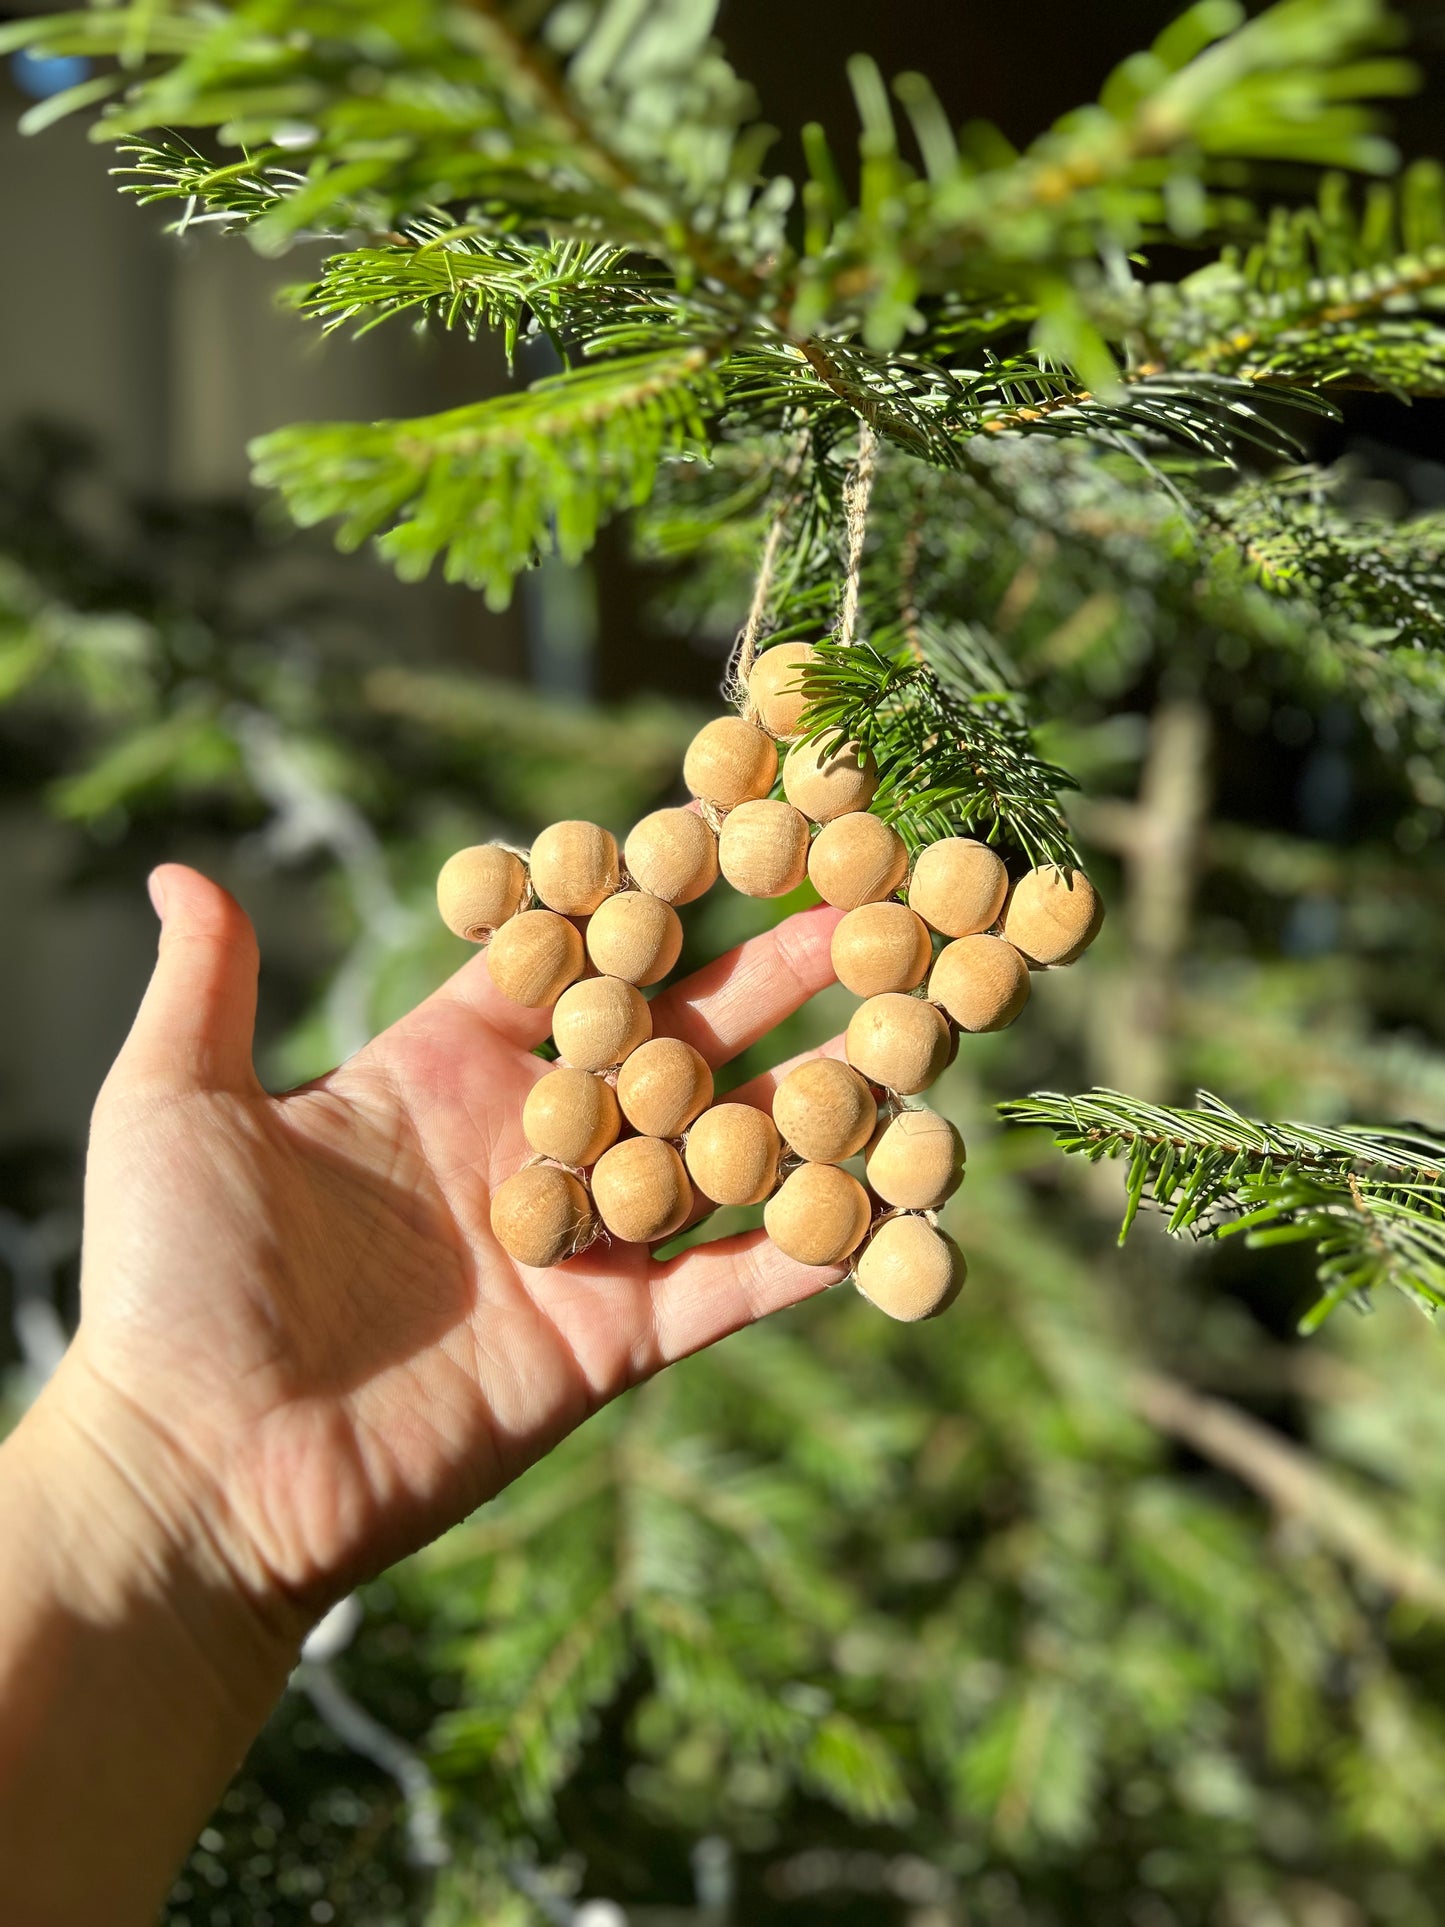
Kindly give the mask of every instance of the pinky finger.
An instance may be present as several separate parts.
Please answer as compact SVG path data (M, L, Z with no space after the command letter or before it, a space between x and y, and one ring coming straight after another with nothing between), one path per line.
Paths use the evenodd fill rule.
M716 1102L744 1104L770 1113L779 1082L800 1064L821 1057L843 1059L845 1049L845 1036L841 1032L819 1046L801 1053L720 1097Z
M657 1270L652 1285L652 1332L656 1355L646 1365L652 1371L707 1346L761 1318L813 1296L847 1276L847 1265L807 1266L785 1256L760 1229L695 1247Z

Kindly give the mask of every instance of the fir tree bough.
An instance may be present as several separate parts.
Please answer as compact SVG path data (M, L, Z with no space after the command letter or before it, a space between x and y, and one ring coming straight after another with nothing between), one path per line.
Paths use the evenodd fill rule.
M1230 715L1237 682L1344 712L1404 798L1394 841L1358 847L1216 823L1200 832L1202 868L1249 893L1258 950L1179 995L1173 1062L1260 1115L1159 1094L1038 1095L1008 1108L1087 1157L1127 1160L1129 1213L1153 1199L1174 1228L1317 1246L1323 1310L1391 1283L1429 1306L1445 1293L1439 1132L1261 1121L1325 1085L1324 1114L1440 1115L1441 1060L1405 1029L1382 1041L1384 989L1348 1010L1341 976L1435 968L1419 904L1440 905L1440 517L1393 518L1349 473L1310 462L1311 436L1353 393L1437 397L1445 386L1445 211L1433 161L1400 171L1375 105L1411 84L1391 16L1369 0L1291 0L1255 15L1207 0L1021 154L987 129L953 130L925 79L851 66L862 129L856 194L815 127L801 181L766 172L767 133L713 41L711 5L148 4L21 21L3 41L100 58L103 70L29 123L86 108L136 197L297 260L296 323L343 335L387 323L499 336L522 370L514 389L425 421L296 425L257 446L257 471L301 521L330 521L410 575L437 564L498 602L539 555L581 556L608 515L630 510L643 554L692 561L676 602L736 621L759 553L782 524L764 638L829 634L846 570L842 494L864 424L881 442L854 647L822 649L809 728L873 745L889 812L912 842L956 828L1069 862L1080 846L1144 864L1099 777L1136 754L1103 697L1147 684ZM1439 1614L1426 1498L1441 1409L1431 1361L1378 1320L1369 1386L1318 1398L1309 1420L1359 1476L1256 1476L1282 1532L1181 1477L1147 1426L1209 1453L1221 1402L1171 1393L1157 1354L1184 1354L1217 1308L1151 1274L1152 1333L1107 1256L1080 1253L980 1132L969 1182L990 1187L970 1240L988 1343L910 1351L832 1309L681 1374L562 1455L402 1584L465 1681L431 1741L456 1786L494 1762L502 1836L539 1829L601 1722L630 1707L641 1800L683 1831L756 1816L731 1774L883 1826L917 1813L940 1861L963 1840L1019 1870L1029 1920L1119 1918L1129 1900L1104 1863L1169 1842L1181 1918L1211 1920L1225 1880L1244 1920L1262 1863L1289 1881L1264 1822L1317 1776L1315 1854L1379 1918L1428 1920L1445 1780L1433 1648L1390 1637L1380 1598ZM508 754L497 693L393 665L297 699L283 652L232 650L224 623L202 668L192 638L19 570L5 575L0 695L83 710L86 742L51 794L76 822L227 793L243 826L272 809L293 841L339 823L358 940L298 1052L309 1072L423 976L420 904L441 831L419 828L401 894L336 798L407 807L389 765L326 740L338 705L453 746L446 810ZM516 735L552 743L562 796L607 779L613 739L539 706L516 714ZM1338 957L1286 953L1263 909L1338 904ZM684 727L620 717L659 794ZM1390 1911L1359 1869L1373 1854L1416 1869L1422 1907ZM1116 938L1113 992L1125 1007L1141 986ZM1224 1384L1246 1348L1199 1341ZM1298 1388L1263 1344L1250 1368Z
M1445 1304L1445 1144L1423 1132L1316 1127L1248 1119L1205 1092L1191 1111L1145 1104L1118 1093L1097 1090L1074 1098L1045 1093L999 1107L1013 1123L1049 1126L1060 1149L1089 1159L1127 1159L1126 1210L1119 1238L1122 1244L1145 1200L1168 1213L1167 1231L1214 1235L1243 1232L1253 1247L1308 1240L1317 1245L1322 1298L1303 1323L1310 1330L1348 1297L1363 1301L1379 1285L1392 1283L1431 1312Z
M106 58L102 73L30 113L31 128L98 106L93 134L118 146L120 180L142 200L178 203L177 229L213 222L274 253L302 241L332 248L292 305L329 331L388 321L502 334L509 354L544 336L562 367L524 388L426 419L286 427L255 444L256 471L302 525L335 520L343 547L370 540L407 579L434 565L504 603L517 574L549 551L578 560L608 515L647 506L654 540L674 553L786 522L785 562L761 626L775 636L826 630L839 592L843 478L860 429L880 441L884 483L971 514L1004 529L1068 527L1172 556L1178 593L1266 648L1305 651L1319 680L1353 687L1380 740L1427 753L1440 739L1439 536L1433 519L1384 526L1339 511L1333 478L1297 465L1302 431L1346 389L1429 396L1445 389L1445 188L1432 161L1355 190L1347 175L1388 176L1398 164L1375 104L1414 85L1396 21L1377 0L1284 0L1248 20L1232 0L1202 0L1023 152L985 128L955 133L926 78L850 63L860 126L856 201L819 127L804 128L805 180L765 171L771 135L713 39L710 1L438 6L371 0L361 8L147 1L13 23L0 44ZM866 741L882 771L881 806L913 844L955 829L1005 838L1034 860L1074 860L1075 846L1057 799L1071 779L1033 746L1006 645L965 619L928 561L924 510L889 543L886 504L874 528L859 647L824 649L808 681L810 733ZM1385 1274L1434 1299L1432 1245L1370 1225L1362 1244L1328 1221L1334 1203L1295 1193L1288 1220L1321 1236L1328 1298ZM709 476L691 531L667 517L668 475L679 468ZM1250 186L1249 165L1292 167L1303 194L1270 208ZM1175 282L1148 271L1151 246L1210 249L1213 259ZM1252 587L1300 605L1301 621L1278 624L1252 605ZM1049 458L1059 443L1096 452L1083 470ZM1169 1161L1147 1175L1171 1200Z
M1317 206L1265 210L1240 186L1249 160L1387 174L1396 159L1370 103L1411 85L1394 21L1374 0L1287 0L1248 22L1228 0L1203 0L1109 79L1100 96L1018 154L986 129L955 135L925 78L904 74L890 90L866 58L850 67L861 122L859 199L851 203L821 128L803 130L809 175L801 184L763 170L770 135L712 39L712 6L534 5L233 7L218 11L172 1L19 21L0 43L112 57L108 71L32 114L32 127L100 101L95 136L119 144L121 178L141 199L178 202L178 228L217 222L276 252L301 238L341 243L293 302L326 328L364 329L396 316L421 326L501 329L509 349L543 334L565 366L525 390L428 420L291 426L256 444L256 471L303 524L335 519L345 546L374 537L403 576L433 565L504 602L517 572L551 549L576 559L609 514L649 498L660 466L683 455L748 451L763 469L805 431L802 524L825 519L857 423L867 422L894 456L988 479L983 443L1049 437L1124 448L1144 466L1115 480L1116 514L1155 488L1161 456L1197 568L1236 553L1281 585L1341 605L1342 652L1370 625L1370 674L1404 699L1422 671L1378 634L1413 619L1397 587L1428 554L1428 532L1396 532L1388 570L1332 546L1333 570L1284 567L1219 500L1215 473L1249 451L1287 457L1296 429L1341 384L1427 394L1440 389L1439 291L1445 242L1438 171L1423 164L1357 202L1338 173L1324 179ZM972 823L989 788L1002 800L997 822L1028 849L1054 849L1010 743L996 739L996 766L980 784L941 783L929 808L957 792ZM1155 241L1223 249L1214 263L1173 284L1140 274L1134 260ZM835 662L834 718L862 722L861 691ZM901 797L913 704L894 703Z

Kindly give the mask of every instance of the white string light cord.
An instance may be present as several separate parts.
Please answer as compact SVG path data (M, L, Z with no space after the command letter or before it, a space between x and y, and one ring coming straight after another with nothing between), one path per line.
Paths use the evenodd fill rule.
M52 1213L30 1223L9 1210L0 1210L0 1262L11 1279L11 1323L22 1366L21 1403L29 1404L53 1374L68 1348L69 1336L57 1307L60 1270L78 1248L78 1226L68 1214Z
M304 1693L327 1726L354 1752L372 1762L396 1782L405 1802L408 1857L415 1866L435 1868L448 1864L452 1856L444 1832L440 1798L434 1778L421 1755L412 1746L373 1717L346 1690L331 1664L352 1642L364 1618L360 1603L354 1594L343 1599L326 1614L303 1643L301 1660L291 1675L290 1686Z

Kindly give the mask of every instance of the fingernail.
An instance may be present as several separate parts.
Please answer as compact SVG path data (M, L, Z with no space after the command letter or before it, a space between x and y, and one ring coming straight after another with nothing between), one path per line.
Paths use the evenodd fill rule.
M147 880L148 893L155 912L159 918L164 918L165 910L165 894L159 871L152 871Z

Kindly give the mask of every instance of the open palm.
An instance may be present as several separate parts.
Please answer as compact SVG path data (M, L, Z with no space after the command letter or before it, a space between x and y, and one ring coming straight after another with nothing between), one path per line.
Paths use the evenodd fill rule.
M659 1265L645 1248L604 1242L560 1269L533 1271L509 1259L488 1228L490 1191L528 1156L520 1125L524 1095L547 1066L531 1052L547 1033L550 1015L503 1001L479 956L357 1056L314 1084L279 1098L264 1093L251 1063L258 955L249 920L227 893L190 869L166 865L152 882L163 925L158 965L135 1025L97 1103L88 1170L82 1323L73 1363L107 1393L112 1452L127 1454L141 1436L187 1458L205 1478L228 1557L257 1568L310 1610L431 1536L489 1496L604 1402L669 1362L836 1280L839 1270L798 1266L756 1232L716 1242ZM715 1066L725 1063L833 979L827 952L836 911L807 911L660 994L651 1005L655 1033L685 1037ZM736 1094L766 1105L771 1077Z

